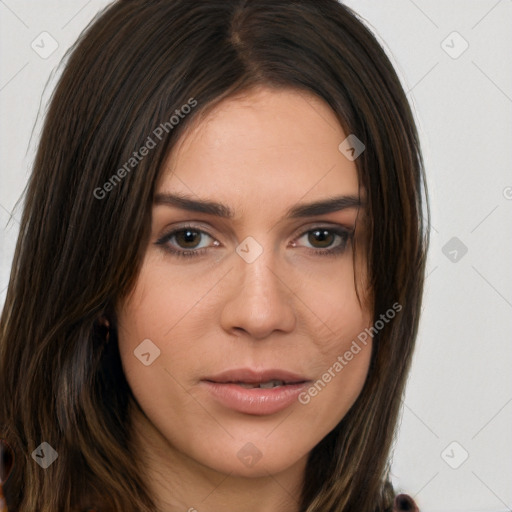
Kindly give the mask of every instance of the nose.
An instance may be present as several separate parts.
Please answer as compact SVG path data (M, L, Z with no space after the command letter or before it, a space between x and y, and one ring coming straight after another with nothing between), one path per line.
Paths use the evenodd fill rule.
M226 298L221 315L221 323L224 330L228 332L245 332L249 337L259 340L266 338L275 331L292 332L296 324L296 317L294 307L296 298L287 281L287 276L282 265L277 265L273 254L269 251L265 251L254 261L249 263L235 254L234 268L229 272L229 289L226 293Z

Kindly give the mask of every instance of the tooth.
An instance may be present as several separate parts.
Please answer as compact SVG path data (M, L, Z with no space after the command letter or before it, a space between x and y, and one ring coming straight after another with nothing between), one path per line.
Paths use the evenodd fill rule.
M269 389L275 387L284 385L284 382L280 380L273 380L268 382L260 384L260 388L267 389Z
M246 389L252 389L256 388L269 389L280 386L284 386L285 385L284 381L280 380L272 380L262 383L248 383L238 382L237 384L242 387Z

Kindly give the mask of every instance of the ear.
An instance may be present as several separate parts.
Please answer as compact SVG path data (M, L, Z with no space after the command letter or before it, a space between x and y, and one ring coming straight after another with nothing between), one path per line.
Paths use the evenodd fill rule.
M107 344L110 337L110 330L111 324L109 319L106 314L102 314L95 320L94 324L94 328L100 338L102 338Z
M108 330L110 327L110 321L107 316L106 314L102 314L98 319L97 321L98 325L101 325L107 328Z

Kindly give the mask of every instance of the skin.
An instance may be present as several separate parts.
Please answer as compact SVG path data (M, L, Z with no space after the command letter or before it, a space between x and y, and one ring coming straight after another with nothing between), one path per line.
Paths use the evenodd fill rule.
M261 87L223 101L203 118L193 122L168 157L156 187L156 193L173 192L224 203L236 213L232 220L188 211L167 204L154 205L151 236L134 290L117 307L119 345L124 371L138 405L133 408L134 450L141 458L150 490L161 511L222 512L239 509L249 512L296 512L308 454L341 420L358 397L367 375L371 353L371 340L307 405L295 402L284 411L264 416L240 413L219 405L200 380L230 368L282 368L317 380L346 352L359 333L371 325L371 312L357 299L354 276L365 298L364 251L358 247L364 227L362 206L296 219L285 217L289 207L342 195L360 196L356 166L337 149L346 136L329 106L318 97L290 89L279 90ZM349 240L343 252L334 255L314 254L345 243L330 232L327 242L314 235L315 227L354 230L357 221L358 259L354 268L353 243ZM133 353L144 339L150 339L160 350L160 356L145 367ZM235 250L249 236L254 238L264 251L254 262L248 264ZM249 442L263 455L252 467L243 464L236 454ZM189 224L208 234L197 233L191 242L179 235L159 245L157 240ZM199 256L177 257L165 248L204 251Z

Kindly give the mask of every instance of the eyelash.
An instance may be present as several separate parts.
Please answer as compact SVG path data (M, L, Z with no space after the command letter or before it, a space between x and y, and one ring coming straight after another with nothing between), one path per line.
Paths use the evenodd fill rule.
M344 253L348 244L352 239L354 234L353 230L342 228L336 228L319 226L306 231L299 235L298 240L305 235L319 231L325 231L338 236L342 239L341 245L330 249L315 249L307 248L315 255L336 257ZM191 225L182 227L166 234L156 241L155 245L161 246L168 252L177 257L194 257L203 255L210 247L198 249L180 250L173 249L168 243L175 235L187 231L191 231L200 234L205 234L211 238L215 238L205 231Z

